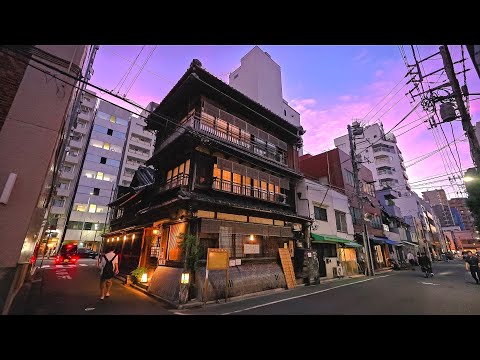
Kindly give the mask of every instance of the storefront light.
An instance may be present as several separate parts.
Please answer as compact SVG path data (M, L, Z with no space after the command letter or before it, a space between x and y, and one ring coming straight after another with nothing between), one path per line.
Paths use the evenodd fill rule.
M124 239L124 242L127 238L127 235L124 235L123 241Z
M250 241L254 241L254 239L255 239L253 234L251 234L249 238Z
M146 283L148 280L147 273L143 273L141 277L141 281L142 283Z
M136 239L135 238L135 234L132 234L132 240Z
M187 273L182 273L181 279L181 283L184 284L188 284L189 282L189 275L191 274Z
M120 239L118 235L117 237L117 241L121 240Z
M156 229L154 229L153 232L153 234L157 235L158 234L158 230Z

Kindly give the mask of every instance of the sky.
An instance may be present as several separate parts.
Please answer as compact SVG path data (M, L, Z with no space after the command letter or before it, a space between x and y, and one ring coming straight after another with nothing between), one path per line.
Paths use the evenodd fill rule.
M333 138L347 134L347 125L356 119L361 119L362 123L382 122L385 130L389 130L409 113L418 102L405 94L414 87L409 76L405 77L408 70L401 52L403 48L408 64L414 63L411 46L357 45L315 45L307 46L257 45L263 50L269 53L274 61L281 66L284 99L301 114L301 124L306 131L303 137L305 153L316 154L334 148ZM254 45L165 46L161 45L101 45L96 55L91 83L130 99L144 107L151 101L159 103L185 72L193 59L199 59L206 70L228 83L228 75L240 65L240 60ZM447 177L461 179L460 173L472 166L468 142L459 140L465 139L460 120L428 130L428 124L418 119L427 115L420 105L393 132L397 137L397 143L402 152L412 189L420 195L422 191L444 188L448 197L466 196L462 187L452 185ZM467 85L471 93L480 93L480 80L465 49L465 60ZM430 59L423 61L421 70L424 75L444 66L439 54ZM417 57L424 58L438 52L439 45L420 45L415 47ZM480 120L480 101L474 99L480 96L471 96L470 110L473 124ZM436 86L448 78L440 72L427 78L431 83L424 83L425 88ZM97 91L97 95L129 109L140 112L122 100ZM449 47L454 62L462 58L460 46L455 45ZM421 156L442 147L446 148L421 161ZM462 62L456 65L455 72L462 71ZM452 132L459 141L446 147L453 139ZM463 74L458 74L460 85L464 84ZM461 185L461 180L452 181Z

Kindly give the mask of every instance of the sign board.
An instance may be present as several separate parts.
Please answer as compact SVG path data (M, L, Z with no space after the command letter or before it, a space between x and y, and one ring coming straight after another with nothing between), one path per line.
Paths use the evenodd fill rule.
M281 261L282 266L284 273L287 286L287 289L295 288L296 284L295 275L292 262L290 255L289 250L284 248L280 248L278 249Z
M244 254L259 254L260 252L260 245L258 244L244 244Z
M224 270L228 269L229 265L229 258L228 249L214 248L208 248L207 265L207 270Z

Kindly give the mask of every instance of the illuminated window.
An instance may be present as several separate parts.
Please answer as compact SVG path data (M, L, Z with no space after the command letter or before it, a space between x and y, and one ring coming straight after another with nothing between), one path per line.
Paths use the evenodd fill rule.
M171 181L172 175L172 170L169 170L167 173L167 183L170 179Z
M116 117L113 115L111 115L110 120L110 122L115 123L116 121Z
M190 160L188 159L185 163L185 169L184 173L187 174L189 174Z
M90 204L89 207L89 208L88 212L91 213L95 213L96 211L96 207L98 206L94 204Z
M213 172L214 177L215 177L219 179L221 178L221 169L218 168L217 164L214 164L214 174Z
M74 210L77 211L82 212L86 212L87 208L87 204L78 204L78 203L74 205Z
M103 149L110 150L110 144L108 143L104 143L103 145Z
M103 180L104 173L102 172L98 172L96 176L96 179Z

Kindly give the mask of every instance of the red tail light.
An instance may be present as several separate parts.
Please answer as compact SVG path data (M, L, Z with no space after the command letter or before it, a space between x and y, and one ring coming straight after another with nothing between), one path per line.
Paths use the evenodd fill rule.
M79 259L77 256L75 256L70 259L75 262L76 261Z

